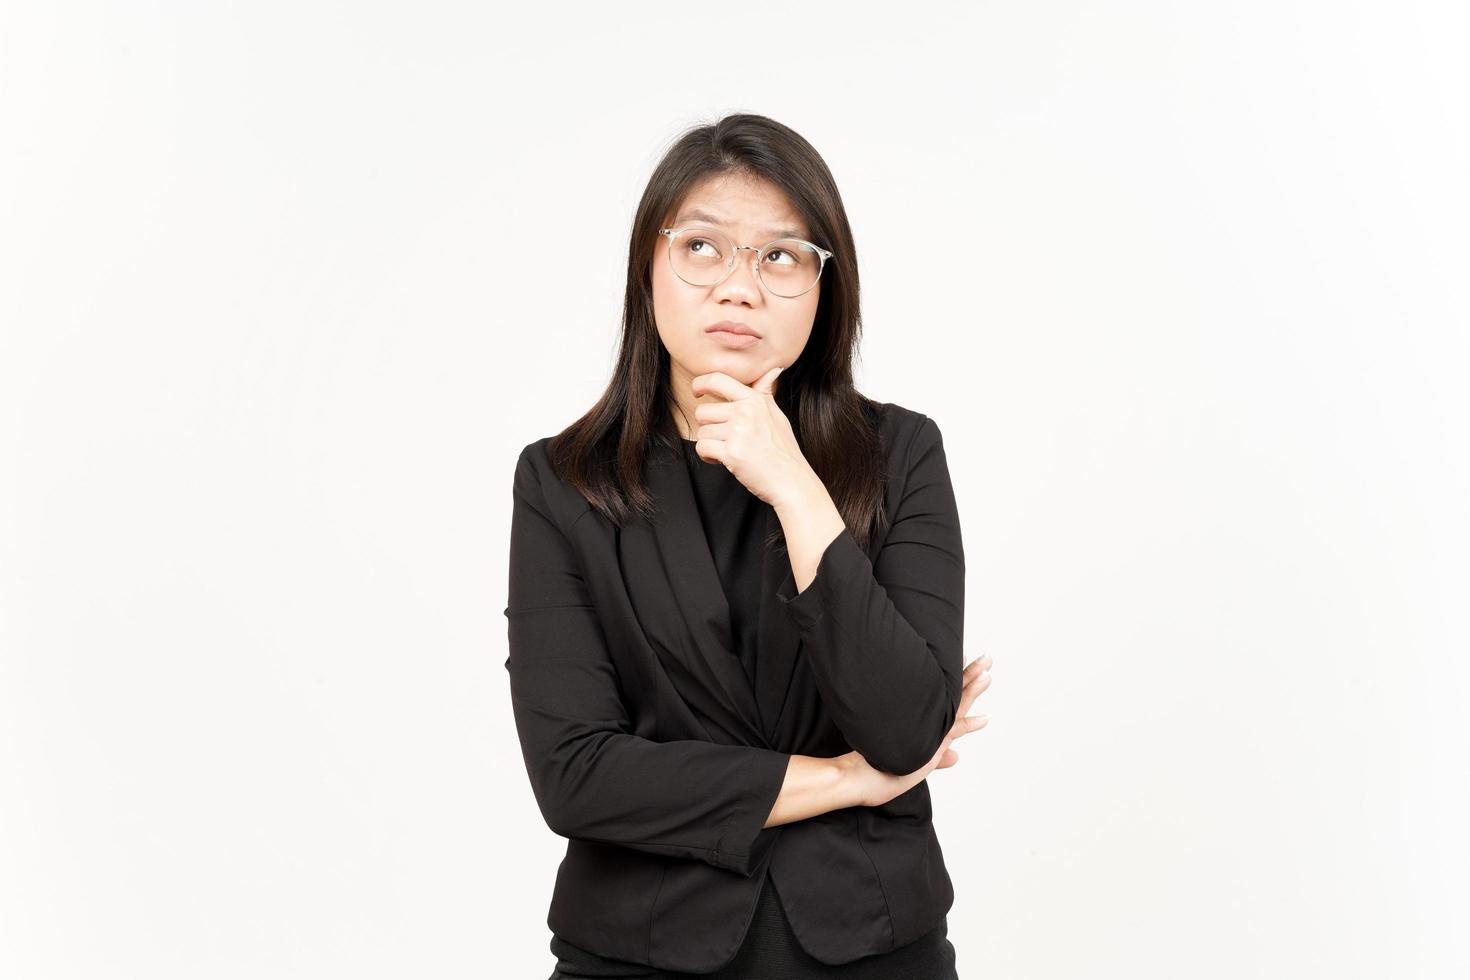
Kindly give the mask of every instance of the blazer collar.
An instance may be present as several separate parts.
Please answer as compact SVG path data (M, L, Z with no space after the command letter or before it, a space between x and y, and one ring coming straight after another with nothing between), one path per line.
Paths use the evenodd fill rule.
M704 532L687 463L680 450L658 445L648 453L647 481L658 512L652 522L652 537L659 561L640 563L651 580L638 590L646 599L639 607L639 617L656 648L676 661L672 666L694 684L694 693L679 684L681 695L740 744L774 745L800 636L775 597L776 589L792 571L782 541L763 550L761 565L761 600L757 627L756 683L753 688L738 653L727 599ZM767 507L761 540L776 532L780 525L773 508ZM712 696L701 700L699 691Z

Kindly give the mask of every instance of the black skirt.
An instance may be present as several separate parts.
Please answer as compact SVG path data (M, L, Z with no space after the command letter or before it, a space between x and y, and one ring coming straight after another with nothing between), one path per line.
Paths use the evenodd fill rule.
M550 980L693 980L700 977L706 980L957 980L955 950L947 937L947 916L935 929L903 947L836 966L817 961L801 947L785 915L768 875L762 886L755 912L742 946L730 962L714 973L696 974L663 971L639 964L602 957L580 949L553 934L549 949L559 958Z

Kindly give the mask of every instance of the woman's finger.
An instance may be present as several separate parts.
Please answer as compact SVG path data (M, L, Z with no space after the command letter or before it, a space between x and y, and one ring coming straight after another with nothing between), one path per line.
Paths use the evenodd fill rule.
M957 736L969 733L984 727L988 722L988 715L981 714L979 715L969 715L961 719L958 724L959 732Z
M957 713L957 717L967 714L978 695L988 688L990 681L989 671L982 671L967 681L963 689L961 702Z
M965 673L967 676L981 671L988 670L993 663L993 659L988 653L974 658L965 668Z
M959 718L950 730L948 737L951 741L964 735L984 727L988 722L988 715L969 715Z

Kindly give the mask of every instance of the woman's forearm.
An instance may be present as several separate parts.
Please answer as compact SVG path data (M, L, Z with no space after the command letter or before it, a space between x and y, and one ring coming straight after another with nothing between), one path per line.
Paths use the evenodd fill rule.
M861 804L847 768L838 759L792 754L781 790L764 827L768 827L799 821L831 811Z

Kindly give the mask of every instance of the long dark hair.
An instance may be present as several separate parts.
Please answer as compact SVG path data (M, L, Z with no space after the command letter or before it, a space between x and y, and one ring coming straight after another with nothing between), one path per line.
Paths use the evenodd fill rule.
M789 127L762 115L739 113L691 128L679 136L652 172L636 212L629 243L621 345L612 379L597 403L547 444L556 475L577 488L593 507L619 527L629 515L652 517L655 504L644 482L644 462L655 445L678 449L680 435L672 419L673 396L669 355L660 338L654 318L650 266L663 228L694 184L713 175L762 177L782 190L808 226L814 240L834 252L823 273L812 332L799 358L781 372L776 388L776 403L788 418L805 457L822 480L856 540L865 546L882 526L886 468L877 430L878 403L860 394L852 383L852 362L861 330L856 250L847 216L829 168L809 142Z

